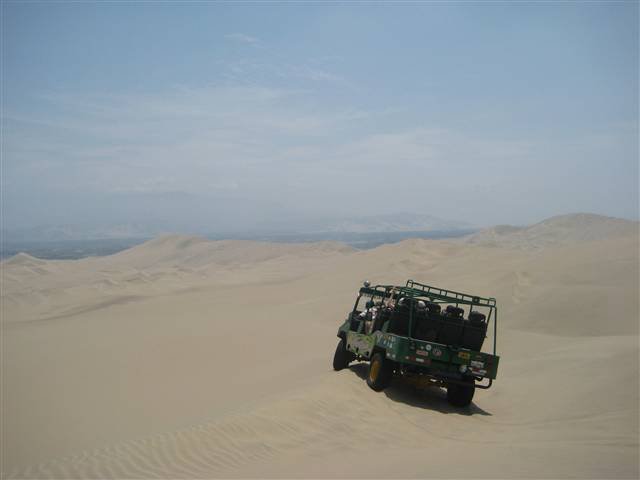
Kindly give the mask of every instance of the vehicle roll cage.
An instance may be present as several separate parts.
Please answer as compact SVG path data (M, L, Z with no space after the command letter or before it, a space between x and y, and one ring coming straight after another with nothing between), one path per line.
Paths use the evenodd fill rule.
M364 295L374 298L378 297L382 299L391 299L396 300L402 297L408 298L411 304L419 299L425 299L433 303L451 304L460 305L470 305L469 313L473 312L473 307L481 307L489 309L486 320L488 328L493 317L493 355L496 356L497 330L497 322L498 312L496 303L496 299L492 297L486 298L426 285L408 279L405 286L383 285L377 285L373 286L369 285L360 288L353 310L354 314L357 309L360 298ZM411 336L413 321L413 308L411 308L409 314L409 336Z

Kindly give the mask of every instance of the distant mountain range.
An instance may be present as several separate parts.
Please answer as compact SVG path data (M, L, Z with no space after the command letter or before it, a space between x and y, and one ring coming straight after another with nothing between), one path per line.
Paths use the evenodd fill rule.
M97 226L69 225L49 225L15 229L3 229L2 233L4 241L9 242L50 242L117 239L132 238L148 238L156 236L163 232L142 225L134 224L121 224L119 225Z
M271 235L357 234L413 232L436 232L469 230L474 227L464 222L442 219L431 215L406 213L395 214L334 218L309 221L294 221L274 227L263 227L259 229L247 229L241 232L229 231L216 231L206 226L179 233L195 234L219 238L249 237ZM91 226L79 225L50 225L16 229L4 229L2 233L5 242L55 242L66 241L147 238L155 237L161 234L174 232L170 228L135 223L137 224L126 224Z
M13 232L9 238L5 235L0 250L0 259L6 259L24 251L34 257L46 259L76 259L85 257L110 255L133 247L155 237L165 239L151 241L151 246L170 238L178 238L180 244L198 234L197 242L206 242L205 237L209 240L249 240L280 244L319 242L338 242L357 249L368 249L409 239L448 239L454 242L489 247L501 247L529 250L541 250L549 246L576 245L587 242L638 235L640 222L591 214L582 213L557 216L529 226L502 225L480 230L462 222L448 221L427 215L404 214L346 218L298 226L298 230L279 230L275 229L238 232L203 233L191 232L181 235L162 236L160 231L138 225L119 225L107 228L44 227Z
M345 218L339 220L327 222L321 230L327 232L362 233L378 233L432 231L463 230L473 228L470 224L463 222L452 220L447 220L430 215L406 213L400 213L391 215L380 215Z

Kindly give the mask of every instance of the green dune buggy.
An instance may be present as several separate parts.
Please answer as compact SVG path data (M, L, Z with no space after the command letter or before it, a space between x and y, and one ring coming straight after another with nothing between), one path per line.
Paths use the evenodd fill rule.
M497 314L496 300L452 291L408 280L404 286L384 285L371 286L367 281L359 291L355 304L344 323L339 327L337 335L340 339L333 360L333 369L338 370L346 368L353 360L369 361L367 383L373 390L380 391L386 388L395 374L418 387L434 386L446 388L449 403L459 408L471 404L476 388L485 389L490 388L497 373L499 358L496 354ZM493 344L491 354L481 351L491 323Z

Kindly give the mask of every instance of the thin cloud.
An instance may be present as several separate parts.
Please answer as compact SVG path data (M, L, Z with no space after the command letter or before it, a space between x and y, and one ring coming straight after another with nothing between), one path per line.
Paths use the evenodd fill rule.
M242 33L232 33L224 35L226 39L237 42L242 43L254 45L261 43L258 38Z
M38 191L61 211L97 194L116 203L128 195L153 202L154 195L185 195L233 214L237 201L253 206L283 204L303 212L329 212L358 213L362 208L389 213L413 204L417 212L436 207L443 217L487 220L487 211L503 212L533 205L557 204L570 211L570 201L587 203L596 189L587 179L605 176L597 170L581 176L584 170L611 151L611 146L636 137L626 131L607 131L593 139L569 138L560 142L459 130L419 121L398 123L398 110L371 111L344 104L321 104L312 88L218 87L172 89L152 94L91 94L73 93L39 96L43 108L37 116L23 111L5 111L4 185L14 210L6 224L16 224L23 217L35 223L46 221L46 209L22 214L21 205ZM599 189L622 184L613 171ZM76 192L80 200L61 205L59 198ZM175 213L188 209L188 204L176 198ZM167 214L171 221L180 221L180 213ZM576 163L591 156L585 167ZM567 187L573 188L571 197L567 197ZM564 179L574 178L569 186Z
M297 62L292 62L291 57L251 36L241 33L225 34L226 39L236 42L252 45L260 49L259 55L249 54L243 56L235 57L231 60L218 60L216 63L220 69L223 78L235 85L251 85L256 86L274 83L278 84L293 79L311 84L323 84L327 86L357 90L357 85L350 79L332 70L327 64L335 59L331 57L316 57L301 59Z

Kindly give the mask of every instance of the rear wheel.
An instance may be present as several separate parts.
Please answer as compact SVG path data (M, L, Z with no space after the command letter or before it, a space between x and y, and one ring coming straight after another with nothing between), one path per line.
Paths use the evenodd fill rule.
M351 361L355 360L355 355L347 350L344 339L341 339L337 345L333 360L333 366L334 370L338 371L343 369L347 367Z
M452 383L447 386L447 400L452 406L459 407L467 407L472 401L475 391L475 384L473 379L464 379L465 384L454 384Z
M393 372L393 367L392 362L386 359L383 353L378 352L373 355L370 362L367 378L367 383L369 387L376 391L382 391L388 386L391 380Z

